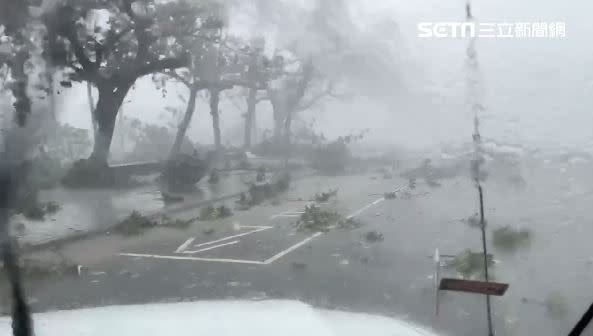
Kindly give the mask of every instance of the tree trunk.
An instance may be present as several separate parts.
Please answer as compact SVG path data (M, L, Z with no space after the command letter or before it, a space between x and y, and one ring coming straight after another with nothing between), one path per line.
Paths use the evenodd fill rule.
M55 89L55 81L54 77L55 69L52 67L48 67L46 70L46 77L48 84L48 88L50 116L52 120L52 121L55 125L57 122L56 102Z
M12 93L15 100L13 105L15 109L15 117L17 124L21 127L25 126L27 119L31 112L31 101L28 95L28 75L26 72L25 65L29 59L30 56L27 48L22 47L20 51L14 56L13 62L9 63L13 80L11 87Z
M257 89L255 88L250 88L248 97L247 102L247 107L248 105L245 123L244 140L244 149L251 149L252 139L252 131L254 127L255 116L256 108L256 103L257 103L256 99Z
M92 94L92 84L89 82L87 82L87 96L89 107L90 112L92 117L93 130L96 131L97 127L97 124L94 115L95 106L94 101Z
M280 103L272 101L273 115L274 122L273 137L273 141L277 143L277 144L281 143L282 129L282 117L284 114Z
M124 85L117 87L106 85L99 88L99 96L97 104L93 114L93 118L97 126L94 132L95 137L93 151L88 160L99 166L107 166L107 162L111 143L114 131L117 114L130 86L124 86Z
M292 109L286 111L286 117L284 125L284 146L285 162L285 166L288 166L288 162L290 158L291 154L291 126L293 111Z
M178 128L175 140L170 152L169 158L172 158L179 153L182 144L191 121L194 113L196 100L198 90L195 86L190 88L190 94L186 111L182 120Z
M213 88L210 92L210 111L212 118L213 129L215 148L216 151L219 152L222 150L221 137L220 125L219 116L219 97L220 91Z

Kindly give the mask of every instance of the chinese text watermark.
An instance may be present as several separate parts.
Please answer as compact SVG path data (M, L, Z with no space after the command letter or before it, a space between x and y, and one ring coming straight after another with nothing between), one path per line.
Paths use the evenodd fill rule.
M469 37L502 38L518 38L522 39L529 38L562 38L566 37L566 26L564 22L503 22L499 23L489 22L479 23L471 22L422 22L418 23L418 37L423 38L464 38Z

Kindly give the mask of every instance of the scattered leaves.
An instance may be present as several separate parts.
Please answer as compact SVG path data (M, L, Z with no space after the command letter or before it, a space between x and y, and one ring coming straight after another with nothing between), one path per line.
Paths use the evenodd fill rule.
M331 227L336 224L340 221L341 217L338 213L332 211L324 210L314 205L305 206L305 210L297 222L297 228L304 231L325 232L329 231Z
M256 181L257 182L261 182L265 181L266 175L266 171L265 166L262 165L257 168Z
M329 192L316 193L314 199L316 202L321 203L328 202L332 197L336 197L337 195L338 190L337 189L333 189L331 190L327 191Z
M385 239L384 238L383 234L379 233L376 231L368 231L365 235L365 240L369 243L374 243L381 242Z
M217 207L211 205L204 208L202 208L200 212L199 219L203 221L214 220L228 217L232 216L232 212L230 208L229 208L224 205Z
M220 178L219 174L217 170L212 170L209 177L208 182L210 184L218 184L220 180Z
M383 196L386 200L392 199L396 199L397 198L396 193L397 192L385 192Z
M482 252L472 252L471 250L467 249L455 257L447 266L455 269L464 278L480 277L483 276L484 264L484 258ZM489 254L487 259L489 267L494 265L494 260L493 255Z
M545 305L549 316L554 319L561 319L565 317L567 313L567 307L565 298L558 292L553 292L555 293L550 294L545 301Z
M147 230L157 226L156 222L142 215L138 211L133 211L130 215L120 222L114 227L114 231L117 233L128 236L137 235L142 233Z

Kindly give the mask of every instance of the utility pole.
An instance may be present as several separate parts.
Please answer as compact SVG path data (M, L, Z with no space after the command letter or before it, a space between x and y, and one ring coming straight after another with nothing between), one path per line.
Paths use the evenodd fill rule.
M481 176L480 166L483 162L482 148L481 143L481 136L479 130L479 113L484 109L480 97L479 87L475 87L477 82L473 82L471 77L478 77L479 70L478 67L477 54L475 48L475 42L476 36L472 36L467 49L468 65L470 74L467 86L469 102L474 115L474 132L473 136L474 150L474 156L472 164L473 175L474 181L478 191L480 220L481 236L483 253L484 273L485 282L489 283L487 242L486 233L486 224L484 212L484 203L483 190L480 182ZM490 295L486 293L486 308L487 314L488 336L494 336ZM465 8L466 14L466 22L470 22L474 20L471 10L471 0L467 0Z

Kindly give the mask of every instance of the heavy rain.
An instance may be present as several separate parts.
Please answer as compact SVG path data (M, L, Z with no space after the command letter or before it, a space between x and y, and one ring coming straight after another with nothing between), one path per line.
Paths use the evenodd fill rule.
M579 335L588 323L586 312L593 300L593 252L588 241L593 235L593 113L592 26L586 16L593 6L581 1L422 0L0 0L0 295L0 331L29 336L49 325L54 312L184 302L171 311L208 311L207 302L290 302L296 315L302 307L386 317L434 335ZM44 328L37 335L51 335Z

